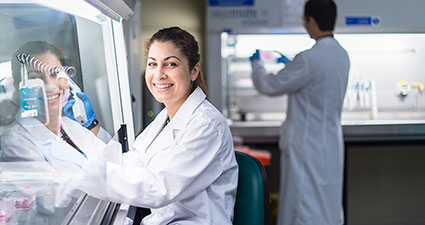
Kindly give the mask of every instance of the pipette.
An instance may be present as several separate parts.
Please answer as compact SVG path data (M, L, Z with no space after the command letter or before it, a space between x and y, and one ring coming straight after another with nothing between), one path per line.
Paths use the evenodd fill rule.
M62 94L60 94L59 99L59 105L58 114L57 129L57 139L60 139L61 134L60 130L61 132L61 124L62 108Z

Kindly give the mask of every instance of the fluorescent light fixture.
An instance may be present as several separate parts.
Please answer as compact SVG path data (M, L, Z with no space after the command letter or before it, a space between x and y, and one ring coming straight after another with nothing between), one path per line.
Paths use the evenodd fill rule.
M44 6L73 15L74 15L88 19L98 23L101 23L104 19L105 17L99 10L83 0L34 0L31 2L37 3Z

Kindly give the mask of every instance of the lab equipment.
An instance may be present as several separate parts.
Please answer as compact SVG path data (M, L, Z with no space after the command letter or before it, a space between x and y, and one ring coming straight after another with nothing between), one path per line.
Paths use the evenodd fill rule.
M74 100L70 99L63 109L65 110L65 114L72 119L77 121L82 125L84 125L88 123L87 116L85 110L85 105L81 98L77 97L77 93L81 93L81 90L69 76L63 71L61 71L60 73L59 71L57 78L63 77L66 78L71 89L71 93L73 97ZM70 105L72 109L72 113L69 112L69 107L65 107L68 105ZM89 123L87 126L90 125Z
M45 124L49 124L49 113L48 108L46 91L44 83L41 79L38 78L28 79L28 75L26 67L27 58L25 54L22 54L17 56L18 61L21 62L21 80L19 84L20 112L21 118L36 118L40 121Z
M56 133L57 131L57 137L60 138L61 122L62 124L61 120L62 112L63 97L61 93L59 99L59 105L58 116L57 129Z
M2 223L10 221L11 218L15 212L14 202L10 199L6 198L1 198L0 201L0 223Z
M19 190L13 191L9 193L8 194L5 198L13 202L15 204L13 204L16 210L28 210L34 205L36 198L36 194L32 191L30 186L26 186Z
M49 123L49 114L47 106L46 90L45 89L44 83L41 79L35 78L37 79L31 79L26 82L21 82L19 86L20 92L20 110L22 118L27 118L34 117L41 121L42 123L47 124Z
M274 50L262 50L256 49L255 53L250 57L250 61L257 60L261 60L266 63L281 63L285 64L291 61L285 55L278 51Z
M35 57L28 54L23 53L18 55L17 54L18 61L42 73L48 74L56 76L57 75L61 72L63 72L69 76L72 77L76 74L76 70L75 67L71 66L52 66L45 63Z
M397 93L400 97L404 98L405 97L409 94L409 92L411 89L411 87L407 81L403 80L399 80L397 83Z
M64 112L66 116L74 120L76 120L81 123L83 127L90 129L91 129L94 124L94 126L98 124L98 122L96 119L96 115L88 98L83 92L75 92L75 95L70 99L68 101L64 107ZM76 104L79 104L78 109L79 110L74 110ZM84 121L82 118L84 114Z
M20 102L21 118L36 118L45 124L49 124L49 115L47 99L46 90L44 83L41 79L36 78L28 79L28 75L26 67L27 66L41 73L50 75L55 76L61 72L70 76L74 76L76 73L76 68L69 66L51 66L32 56L28 54L23 53L16 56L18 60L21 64L21 81L19 85L20 93Z

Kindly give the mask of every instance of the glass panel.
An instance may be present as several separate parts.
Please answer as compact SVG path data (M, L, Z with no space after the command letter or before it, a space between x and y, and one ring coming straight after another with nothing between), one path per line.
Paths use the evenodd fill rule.
M71 98L78 99L75 92L79 89L86 94L102 128L97 135L104 141L109 141L113 128L112 108L110 99L104 40L104 23L111 21L100 14L97 21L64 13L53 9L28 2L12 4L0 2L0 167L0 223L7 221L11 224L61 224L78 203L81 193L73 193L69 199L56 206L58 185L50 163L60 164L66 173L74 173L79 167L78 160L84 159L84 154L79 154L78 138L85 138L81 134L89 131L78 122L70 119L64 108ZM48 148L47 141L62 139L67 148L72 148L74 153L55 151L60 148ZM71 89L65 87L61 76L69 77ZM74 116L78 120L78 109L69 108ZM62 157L72 158L71 163L60 161ZM84 102L80 112L85 113ZM86 117L90 120L90 113Z

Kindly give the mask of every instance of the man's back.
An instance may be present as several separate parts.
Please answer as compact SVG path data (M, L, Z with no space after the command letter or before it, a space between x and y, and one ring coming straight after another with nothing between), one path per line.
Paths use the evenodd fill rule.
M348 55L335 39L331 38L324 38L319 40L312 48L299 54L306 69L300 76L306 76L304 84L295 91L289 93L289 101L286 124L286 129L296 130L293 135L307 132L310 133L312 138L329 134L329 138L323 137L319 143L328 143L334 140L340 126L340 117L348 80L349 62ZM285 141L294 141L291 138Z

